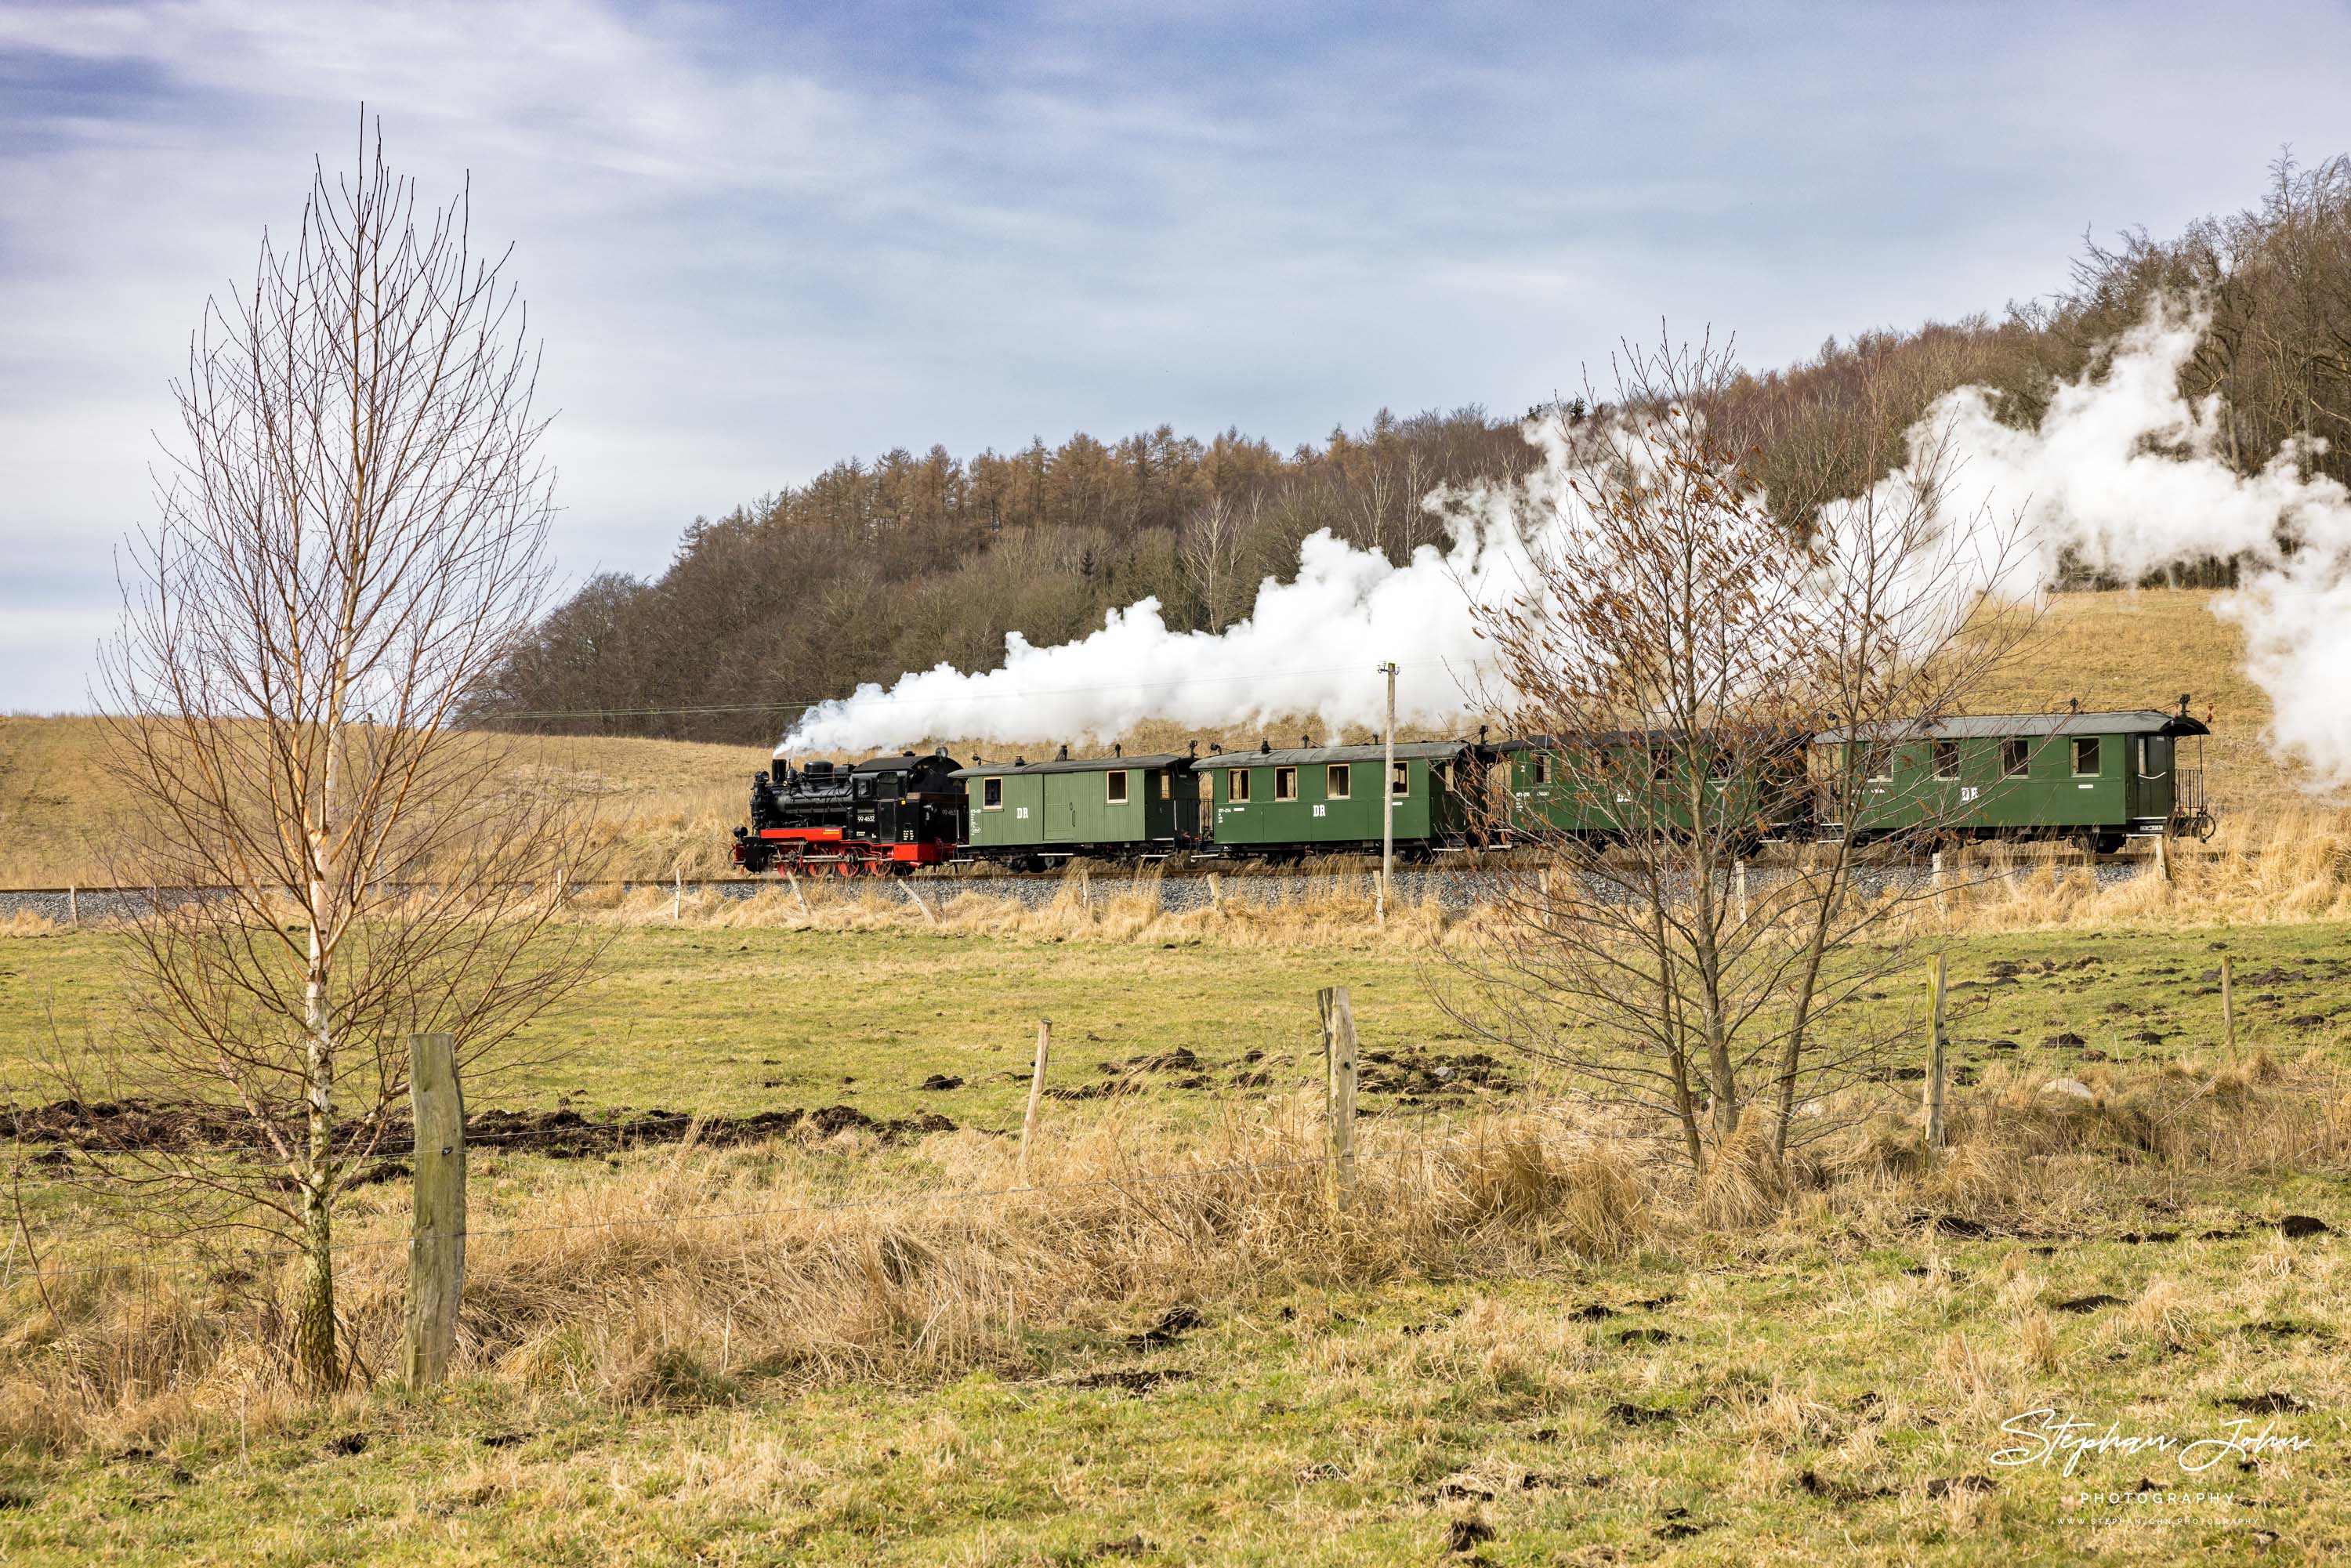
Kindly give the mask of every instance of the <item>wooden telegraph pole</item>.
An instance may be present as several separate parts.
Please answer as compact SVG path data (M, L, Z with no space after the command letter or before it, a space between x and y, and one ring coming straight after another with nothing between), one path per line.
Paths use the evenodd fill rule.
M1398 666L1392 661L1378 666L1386 677L1385 724L1384 733L1383 800L1383 852L1381 874L1375 898L1377 923L1384 926L1393 864L1393 819L1394 797L1395 684Z

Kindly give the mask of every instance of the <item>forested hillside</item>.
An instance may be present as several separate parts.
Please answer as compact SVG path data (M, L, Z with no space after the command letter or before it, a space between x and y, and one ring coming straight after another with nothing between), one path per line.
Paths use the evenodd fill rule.
M959 458L936 446L839 463L810 481L686 528L670 569L654 580L600 575L557 609L473 706L477 721L517 728L737 741L771 740L799 706L943 660L967 669L997 664L1010 630L1044 644L1091 630L1108 609L1155 595L1174 627L1215 629L1247 612L1260 578L1291 573L1300 540L1321 528L1395 557L1444 535L1420 501L1432 488L1520 473L1535 455L1517 433L1522 415L1471 407L1401 418L1384 411L1365 425L1287 454L1234 430L1204 442L1165 427L1107 443L1081 432L1060 444ZM2232 458L2251 473L2299 436L2301 463L2351 483L2351 158L2305 167L2280 161L2260 202L2163 240L2139 232L2085 248L2064 294L1957 323L1860 333L1793 367L1744 376L1713 413L1754 446L1756 474L1793 527L1826 498L1857 490L1901 459L1902 434L1938 394L1972 382L2001 391L2004 418L2037 420L2054 380L2077 375L2160 294L2202 301L2213 323L2184 390L2225 400ZM2226 573L2220 562L2176 584Z

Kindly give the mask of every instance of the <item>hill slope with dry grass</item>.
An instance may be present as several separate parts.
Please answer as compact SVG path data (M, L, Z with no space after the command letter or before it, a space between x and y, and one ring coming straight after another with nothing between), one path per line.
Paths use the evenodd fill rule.
M2262 738L2271 713L2269 700L2241 670L2242 633L2210 612L2211 592L2183 590L2059 595L2025 656L1985 698L1985 708L2054 709L2074 697L2093 709L2164 706L2190 692L2198 716L2211 710L2215 736L2206 747L2210 789L2221 813L2267 818L2308 800L2294 772L2268 751ZM517 773L553 774L592 797L619 836L611 874L641 878L724 874L728 829L741 820L748 775L768 762L763 748L640 738L517 736L507 740ZM136 815L99 774L99 726L86 717L0 717L0 888L104 882L109 851L136 838ZM1182 750L1193 738L1237 748L1256 746L1258 729L1196 733L1154 724L1129 739L1133 748ZM957 755L1049 754L1061 737L1041 736L1019 746L939 737ZM1289 720L1265 728L1279 738L1319 727Z
M725 858L725 824L740 819L750 773L768 761L764 748L636 738L518 736L502 738L516 775L556 781L590 798L620 835L615 874L666 877L681 859L689 876L718 869ZM0 887L94 885L108 881L107 868L138 840L137 811L102 775L100 724L87 717L0 716Z

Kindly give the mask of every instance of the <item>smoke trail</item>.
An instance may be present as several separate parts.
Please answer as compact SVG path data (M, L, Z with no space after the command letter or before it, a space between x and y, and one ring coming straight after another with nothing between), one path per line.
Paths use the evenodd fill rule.
M994 671L965 674L946 664L902 677L886 690L874 683L810 711L785 739L786 749L844 750L887 747L941 734L996 741L1038 740L1108 741L1149 718L1212 729L1311 714L1329 729L1377 723L1385 695L1376 664L1398 662L1397 710L1400 723L1444 727L1456 722L1489 655L1475 634L1463 595L1503 591L1524 559L1524 540L1506 518L1458 528L1451 550L1424 545L1401 567L1320 530L1302 542L1296 578L1261 582L1251 615L1219 632L1170 631L1155 598L1111 612L1102 629L1068 644L1037 648L1016 632L1008 637L1005 662Z
M2215 599L2214 611L2245 628L2248 671L2273 700L2273 746L2307 764L2317 785L2351 784L2351 491L2302 470L2312 448L2289 444L2257 474L2241 476L2221 457L2225 414L2217 398L2185 399L2177 380L2209 323L2203 315L2162 302L2117 342L2105 371L2059 386L2036 428L2014 429L1995 418L1996 393L1971 386L1939 398L1910 434L1914 465L1938 446L1953 479L1939 500L1948 547L1973 566L1972 579L1996 593L2026 600L2053 580L2065 551L2097 571L2132 579L2172 563L2238 556L2246 563L2240 590ZM1262 582L1251 615L1219 633L1170 632L1155 599L1111 612L1102 630L1067 644L1040 648L1012 633L1000 669L967 674L944 664L812 709L785 739L787 749L864 750L948 733L985 740L1108 741L1148 718L1203 728L1246 726L1307 713L1332 728L1376 723L1382 692L1374 665L1399 661L1398 718L1409 724L1447 728L1460 720L1464 692L1491 687L1490 647L1474 634L1470 608L1517 590L1532 550L1571 549L1593 522L1568 487L1581 434L1544 419L1524 427L1544 461L1520 483L1433 494L1426 504L1450 517L1457 543L1447 552L1426 546L1400 566L1321 531L1303 542L1294 580ZM1895 513L1920 478L1906 467L1881 479L1877 499ZM1994 551L1984 521L2019 518L2022 537Z
M2209 316L2158 298L2145 319L2118 340L2105 372L2059 385L2038 427L2021 430L1997 422L1993 392L1964 387L1939 399L1909 434L1914 455L1939 438L1958 463L1938 511L1962 559L1980 546L1978 580L2008 598L2027 599L2056 578L2062 554L2069 550L2089 570L2129 580L2175 563L2241 557L2240 589L2215 597L2213 612L2244 628L2248 671L2273 700L2272 747L2308 766L2313 784L2329 789L2351 783L2351 492L2336 480L2304 470L2323 443L2291 441L2252 476L2239 475L2225 460L2226 412L2217 395L2191 401L2179 392L2179 378L2209 326ZM2008 556L1994 558L1982 519L2014 517L2022 527ZM1896 506L1913 479L1904 469L1879 482L1879 505Z

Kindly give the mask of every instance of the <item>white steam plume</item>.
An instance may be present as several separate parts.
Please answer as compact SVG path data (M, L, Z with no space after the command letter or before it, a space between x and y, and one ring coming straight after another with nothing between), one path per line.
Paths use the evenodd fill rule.
M2306 763L2319 786L2351 785L2351 492L2329 477L2304 477L2304 447L2289 444L2254 476L2240 476L2221 459L2225 414L2218 401L2182 398L2177 379L2209 323L2204 316L2161 303L2118 343L2105 373L2059 386L2038 428L2019 431L1996 421L1994 392L1970 386L1940 398L1910 434L1914 455L1939 445L1951 481L1940 499L1948 548L1977 567L1973 579L2006 597L2029 599L2053 580L2067 549L2093 570L2127 578L2202 558L2242 556L2241 589L2215 600L2214 610L2245 628L2248 670L2273 700L2273 745ZM1430 497L1450 517L1458 543L1447 552L1426 546L1401 566L1320 532L1302 543L1296 579L1261 583L1252 615L1218 633L1170 632L1155 599L1111 612L1103 629L1070 643L1041 649L1011 633L1002 668L967 674L943 664L811 709L784 740L789 750L862 750L949 734L986 740L1106 741L1151 718L1198 728L1243 727L1308 713L1330 728L1376 724L1383 691L1372 667L1396 659L1400 722L1442 728L1459 721L1465 691L1492 687L1491 645L1475 637L1470 606L1519 590L1532 549L1568 551L1591 520L1568 489L1575 439L1554 419L1525 427L1545 461L1521 483ZM1901 469L1878 482L1887 515L1897 515L1913 476Z
M873 683L810 711L785 739L786 750L852 750L888 747L939 734L994 741L1107 741L1147 719L1211 729L1311 714L1328 729L1378 722L1385 690L1374 667L1390 659L1398 662L1397 712L1400 724L1445 727L1457 721L1488 651L1476 636L1463 594L1505 591L1524 559L1524 542L1514 528L1462 527L1449 552L1426 545L1401 567L1320 530L1302 541L1295 580L1261 582L1251 615L1219 632L1170 631L1155 598L1109 612L1104 628L1067 644L1040 648L1012 632L1001 668L967 674L946 665L904 675L887 690Z
M2105 374L2059 385L2037 429L2017 430L1995 420L1995 393L1966 387L1941 397L1909 434L1914 456L1938 439L1957 461L1939 508L1949 549L1974 566L1973 579L2009 599L2028 599L2054 579L2065 550L2094 571L2132 580L2174 563L2241 556L2240 589L2215 597L2213 611L2244 628L2248 671L2273 700L2272 747L2306 764L2314 785L2333 789L2351 782L2351 492L2336 480L2304 470L2324 443L2291 441L2249 477L2225 462L2226 412L2217 395L2192 402L2179 392L2179 377L2210 324L2208 315L2158 299L2144 321L2119 339ZM1881 480L1876 501L1892 514L1912 482L1907 469ZM2022 524L2012 534L1990 526L1991 519Z

